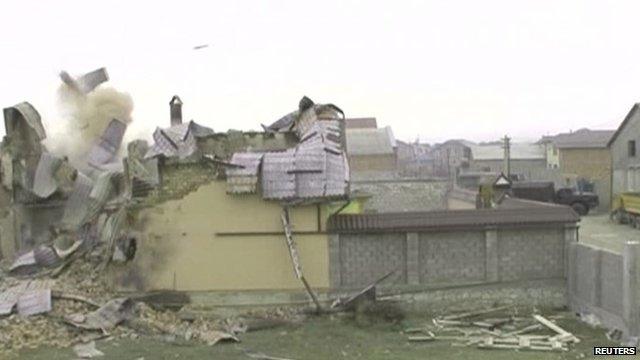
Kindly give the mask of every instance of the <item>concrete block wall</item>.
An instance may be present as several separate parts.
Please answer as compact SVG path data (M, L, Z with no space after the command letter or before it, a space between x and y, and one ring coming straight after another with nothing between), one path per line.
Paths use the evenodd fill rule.
M401 231L386 233L357 233L331 234L329 243L331 287L335 289L364 286L395 268L397 272L383 283L391 285L421 285L491 283L521 280L552 279L564 279L566 274L567 250L568 244L576 240L575 227L567 228L532 227L503 229L492 227L430 232Z
M564 234L564 229L558 228L538 228L536 229L503 229L498 231L498 263L500 280L513 280L564 277L564 241L562 241Z
M389 233L387 234L373 234L369 236L353 235L347 235L339 241L340 258L347 260L339 262L342 286L360 286L371 282L392 270L396 270L394 274L385 281L389 283L407 283L407 244L405 234Z
M628 241L622 253L616 253L603 249L579 243L574 243L569 246L569 254L567 291L569 305L573 311L591 313L597 316L605 327L623 330L627 336L640 336L640 242L634 241Z
M468 231L466 232L420 233L418 239L418 270L420 283L432 283L456 281L480 281L484 279L486 266L485 255L485 235L483 231Z

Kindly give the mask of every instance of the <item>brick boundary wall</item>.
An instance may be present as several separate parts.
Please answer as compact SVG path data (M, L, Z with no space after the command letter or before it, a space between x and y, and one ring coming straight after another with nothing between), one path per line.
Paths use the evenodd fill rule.
M462 229L419 231L406 231L398 230L382 232L335 232L329 234L330 283L333 289L356 288L367 284L395 269L395 274L383 282L380 286L406 287L412 289L442 284L492 283L546 279L565 279L568 272L569 246L577 241L577 229L575 224L553 224L534 226L488 226L472 229Z

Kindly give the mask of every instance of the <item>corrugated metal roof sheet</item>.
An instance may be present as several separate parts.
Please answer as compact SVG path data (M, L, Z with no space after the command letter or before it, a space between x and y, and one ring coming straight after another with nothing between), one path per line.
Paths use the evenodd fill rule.
M268 199L302 199L346 196L348 189L348 169L345 154L341 151L339 124L338 120L317 120L308 126L307 133L302 136L302 140L298 146L285 152L275 153L265 153L262 177L263 198Z
M7 136L11 136L17 127L17 122L23 119L27 124L27 125L33 129L40 140L46 139L46 133L42 124L40 115L34 107L29 102L23 102L16 105L4 109L5 127Z
M366 232L440 230L454 228L480 228L488 226L552 224L575 223L579 221L579 216L568 206L532 206L525 208L483 209L473 210L435 211L425 212L408 212L398 213L333 215L328 222L328 230L334 232Z
M26 288L28 283L26 282L22 282L17 285L10 288L1 293L0 294L0 315L7 315L11 313L13 308L17 303L20 296Z
M122 143L122 140L126 131L127 125L116 119L112 119L104 131L98 143L91 148L88 159L88 163L92 166L98 168L113 161Z
M34 289L32 290L27 290L20 295L17 302L18 313L22 316L28 316L48 312L52 310L51 297L51 289Z
M54 176L55 172L63 161L47 152L43 152L40 157L36 170L33 183L33 193L39 197L46 198L52 195L57 189L57 184Z
M198 124L191 120L190 122L176 125L165 129L157 128L153 133L154 143L145 155L146 159L156 157L161 155L167 157L178 157L182 159L193 155L197 149L196 145L196 137L203 137L213 134L213 130L204 126Z
M236 194L245 193L254 193L257 191L258 173L264 154L262 153L235 153L230 161L232 164L239 165L238 167L230 167L226 169L227 181L227 192Z
M85 219L87 215L89 207L89 199L93 186L93 181L88 177L82 173L78 172L74 186L74 188L66 203L62 222L67 226L74 229L80 226Z

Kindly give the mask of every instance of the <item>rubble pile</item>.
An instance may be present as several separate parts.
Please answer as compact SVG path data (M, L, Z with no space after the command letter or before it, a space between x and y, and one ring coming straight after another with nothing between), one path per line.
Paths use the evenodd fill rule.
M23 349L47 346L66 348L85 345L102 338L123 338L136 339L144 336L167 342L180 344L195 343L214 345L222 341L240 341L238 336L245 332L265 329L302 321L304 316L298 309L280 308L248 311L237 317L217 317L189 305L182 307L178 312L143 302L152 297L118 297L110 289L103 273L98 270L99 264L79 257L54 279L48 273L16 277L0 271L0 304L12 290L20 286L50 289L50 310L27 316L19 314L16 306L12 306L9 313L0 317L0 356Z

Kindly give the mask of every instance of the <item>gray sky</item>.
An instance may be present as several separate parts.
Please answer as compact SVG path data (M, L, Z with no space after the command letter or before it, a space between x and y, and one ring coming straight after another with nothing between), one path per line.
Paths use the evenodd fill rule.
M295 108L302 94L318 102L331 102L341 107L349 117L376 116L380 125L392 125L397 138L411 140L417 137L430 141L464 137L474 140L493 140L507 133L516 138L536 138L540 135L584 127L616 128L634 102L640 99L640 45L637 22L640 6L638 1L489 0L481 1L199 1L147 2L119 1L95 2L85 1L13 1L3 6L3 20L0 24L0 45L3 50L0 69L0 97L3 107L27 100L36 106L49 126L54 126L59 115L55 104L59 70L81 73L102 66L108 67L112 85L131 94L135 103L133 132L142 133L169 124L168 101L176 93L184 100L184 116L221 131L229 129L257 129L260 123L269 123ZM193 46L209 43L210 47L192 51Z

